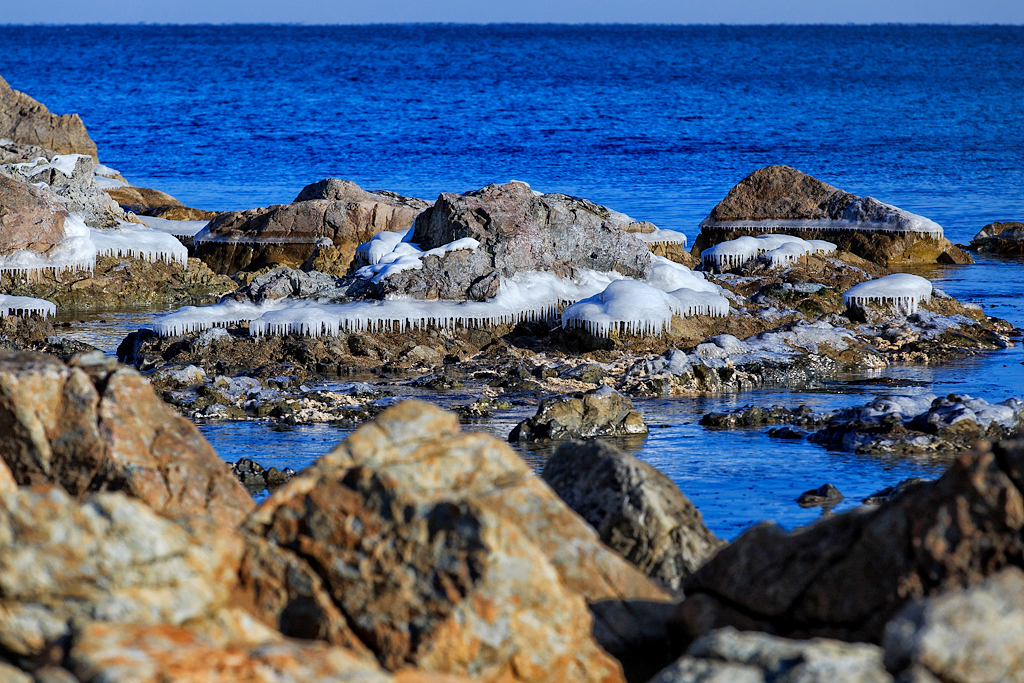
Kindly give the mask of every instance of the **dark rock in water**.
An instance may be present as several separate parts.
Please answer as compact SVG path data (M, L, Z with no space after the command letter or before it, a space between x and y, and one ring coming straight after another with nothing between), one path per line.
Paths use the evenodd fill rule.
M736 185L701 224L701 233L695 241L693 252L698 253L719 243L745 235L772 233L794 234L804 239L821 239L836 244L838 248L882 265L900 263L973 263L970 256L944 238L941 227L927 219L867 197L860 197L838 189L806 174L786 166L770 166L756 170Z
M842 501L844 496L833 484L827 483L818 488L803 493L797 498L797 502L803 507L834 505Z
M860 508L788 533L771 523L757 524L717 554L683 584L687 597L677 614L681 641L727 626L794 637L822 636L879 643L889 620L910 600L977 583L1011 564L1021 564L1024 541L1024 441L1002 443L961 455L939 481L917 485L877 508Z
M509 441L514 442L556 441L603 436L619 436L647 434L647 427L629 399L609 387L605 386L582 395L571 397L563 397L542 401L535 416L522 422L513 429L509 436Z
M900 482L893 486L886 487L875 493L866 497L861 501L866 505L878 505L893 499L909 490L921 485L932 482L934 480L919 478L909 478Z
M768 431L768 436L771 438L777 438L793 440L798 440L806 438L808 434L807 432L786 426L787 427L773 428Z
M246 489L254 495L268 489L274 489L284 484L295 476L296 472L290 468L280 469L273 467L267 469L258 463L248 458L243 458L236 462L229 464L231 470Z
M704 524L700 512L667 476L649 465L603 441L570 441L559 447L546 463L542 476L561 498L597 530L601 540L654 579L677 591L683 579L697 569L724 544Z
M26 182L19 181L0 173L0 255L7 255L17 250L28 249L37 253L45 253L64 238L64 222L68 215L62 203L50 192Z
M255 270L270 265L298 267L311 258L319 242L327 241L334 251L331 256L331 274L342 275L348 270L358 245L369 240L378 232L406 230L418 214L429 206L429 202L388 192L367 192L351 182L332 178L320 181L304 188L294 203L218 214L203 231L195 236L196 254L217 273L230 274L240 270Z
M1024 223L1018 222L995 222L987 225L972 238L970 245L971 250L984 253L1005 254L1012 255L1024 253Z
M807 405L802 405L795 409L790 409L783 406L773 406L767 409L756 406L748 406L731 412L721 413L710 413L703 416L700 421L701 425L712 427L730 429L780 424L792 424L804 427L812 427L826 423L832 414L817 414ZM787 436L782 438L796 438Z
M559 194L535 195L525 183L512 182L504 185L492 185L464 194L442 193L434 204L416 219L412 241L425 250L433 249L463 238L473 238L481 244L474 250L460 250L423 258L423 269L402 271L384 278L378 285L375 297L399 292L421 299L439 298L481 300L492 289L500 276L509 277L524 271L550 271L564 277L579 268L618 272L631 277L644 278L650 266L650 251L644 242L624 231L630 219L586 200Z
M11 139L18 143L36 145L60 154L82 154L97 158L97 149L95 143L91 140L81 119L77 114L56 115L49 112L48 108L25 93L12 89L4 79L0 76L0 139Z
M49 355L0 352L0 454L21 486L55 482L80 499L96 491L119 490L146 503L169 518L206 516L231 528L238 525L254 504L194 425L177 414L154 394L153 388L135 371L118 365L114 360L99 353L77 356L66 365Z
M651 679L648 683L827 683L892 683L893 679L884 666L882 648L867 643L849 643L821 638L808 641L793 640L758 632L739 632L732 628L724 628L712 632L692 643L685 655Z

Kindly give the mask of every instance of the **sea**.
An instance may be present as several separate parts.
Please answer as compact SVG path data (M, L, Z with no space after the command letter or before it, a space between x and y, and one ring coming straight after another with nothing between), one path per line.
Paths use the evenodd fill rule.
M866 194L938 221L952 241L964 244L989 221L1024 220L1024 27L896 25L838 26L436 25L0 26L0 76L60 113L79 112L99 149L100 162L119 170L135 185L163 189L190 206L222 211L290 202L304 185L331 175L425 199L517 178L539 190L577 195L694 238L700 222L733 185L759 166L785 163L856 194ZM762 519L793 528L860 504L861 498L910 476L939 477L952 456L865 456L827 450L808 442L770 439L765 430L711 431L697 424L703 413L749 405L809 405L819 410L858 405L884 393L965 393L992 401L1024 396L1024 356L1020 345L938 367L908 366L846 376L811 392L763 391L705 399L637 400L652 430L647 439L619 444L666 472L699 507L712 530L728 539ZM304 467L349 433L333 424L294 428L247 422L201 424L200 428L225 460L252 457L268 465ZM979 257L977 265L933 267L922 272L944 291L1024 327L1024 260ZM111 352L127 331L147 324L154 312L62 313L84 337ZM795 497L829 481L847 496L834 510L800 508ZM466 426L503 436L535 407L528 405ZM474 398L457 392L420 396L450 406ZM540 469L550 448L522 449L527 460Z

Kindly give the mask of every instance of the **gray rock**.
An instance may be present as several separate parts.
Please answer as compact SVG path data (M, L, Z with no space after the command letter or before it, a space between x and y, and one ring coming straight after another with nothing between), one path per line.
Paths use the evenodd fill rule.
M79 153L96 158L97 150L95 143L91 140L80 117L76 114L55 115L49 112L48 108L25 93L12 89L4 79L0 76L0 139L9 139L22 144L39 146L62 154Z
M887 666L894 670L916 667L924 668L942 681L953 683L988 683L1024 681L1024 571L1017 567L1008 567L979 584L968 588L953 590L909 604L887 624L883 641Z
M542 401L535 416L520 423L509 435L509 440L513 442L557 441L604 436L621 436L647 434L647 427L629 399L606 385L585 394L574 397L563 397Z
M29 249L38 253L44 253L64 238L64 222L68 215L62 204L51 192L9 177L0 172L0 254L5 255L21 249Z
M124 210L97 184L94 173L96 163L89 155L79 155L70 169L67 163L71 160L66 157L39 158L33 161L17 164L6 164L0 171L15 179L33 184L44 183L57 197L67 211L81 216L88 225L95 227L114 227L127 218Z
M820 639L805 641L791 640L756 632L741 633L731 628L726 628L711 633L692 643L685 656L652 679L650 683L707 683L711 681L745 681L771 683L892 683L893 679L883 666L881 649L875 645Z
M542 476L561 498L596 529L602 541L650 576L673 590L678 590L683 579L697 569L724 544L704 524L700 512L667 476L648 464L604 442L594 440L569 442L559 447L546 463Z
M344 297L347 290L343 285L341 278L334 275L317 272L307 272L282 266L257 277L248 286L239 292L257 303L288 297L316 299L335 299Z
M994 222L987 225L972 238L970 248L974 251L1002 254L1017 254L1024 253L1024 223L1018 222Z

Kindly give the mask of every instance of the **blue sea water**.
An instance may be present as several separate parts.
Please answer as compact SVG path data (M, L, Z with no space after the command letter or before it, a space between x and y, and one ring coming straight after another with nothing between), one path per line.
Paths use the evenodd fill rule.
M122 171L134 184L159 188L200 209L236 209L291 201L304 185L327 176L346 177L366 187L425 197L519 178L539 189L580 195L693 237L699 222L736 182L760 165L786 163L850 191L867 194L937 220L953 241L964 243L988 221L1024 218L1024 27L878 26L718 26L380 25L343 27L249 26L148 26L0 27L0 75L60 113L78 111L99 147L101 161ZM872 458L830 452L806 442L779 443L758 430L712 433L696 424L703 412L752 403L810 403L822 409L858 404L888 390L876 385L838 383L825 393L763 392L719 399L638 402L654 429L646 441L628 446L669 474L700 507L712 529L728 538L762 517L791 526L807 523L820 513L795 506L796 494L830 480L848 495L841 509L907 476L936 476L946 462L927 458ZM249 424L212 424L201 427L224 458L257 457L273 464L305 465L347 432L331 426L285 429ZM884 374L921 383L907 391L966 392L995 401L1024 393L1024 356L1019 347L941 368L889 368ZM987 258L975 266L934 268L927 275L952 295L983 304L988 312L1023 326L1024 263ZM143 315L122 314L94 327L107 348ZM521 415L514 413L477 425L503 437ZM544 449L523 454L540 464Z

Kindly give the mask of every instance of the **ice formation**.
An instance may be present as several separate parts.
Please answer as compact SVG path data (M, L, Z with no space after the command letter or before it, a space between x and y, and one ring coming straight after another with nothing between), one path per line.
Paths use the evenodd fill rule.
M773 267L788 265L811 253L830 253L835 251L837 245L821 240L806 240L786 234L767 234L754 237L746 236L720 243L702 252L701 257L705 267L711 266L720 271L736 268L747 262L760 257L769 261Z
M9 166L21 175L29 178L51 169L56 170L70 178L73 174L79 158L90 158L86 155L76 154L67 154L63 155L56 155L48 161L45 157L37 157L28 162L13 164Z
M204 228L208 225L209 221L204 220L188 221L179 221L150 216L138 216L137 218L148 227L154 230L172 235L179 238L192 238Z
M170 235L133 224L123 222L119 228L111 229L89 228L80 217L72 214L65 219L63 239L43 255L24 248L0 258L0 273L12 273L25 276L46 272L56 273L68 271L94 270L97 256L107 255L118 256L130 256L151 261L160 260L187 265L187 248Z
M226 326L248 321L250 333L255 336L295 333L317 336L358 331L401 331L431 327L447 328L507 324L555 317L561 305L599 293L613 280L622 277L617 274L583 270L573 279L563 279L546 272L520 273L509 279L503 279L496 296L485 302L397 298L380 301L369 300L338 304L322 303L315 300L282 299L260 305L230 301L207 307L186 307L154 320L153 329L162 336L174 336L218 326Z
M681 288L668 292L643 282L622 279L612 282L601 293L571 305L562 314L562 327L584 327L592 335L607 337L612 334L649 335L658 334L670 327L673 316L711 315L718 316L728 315L729 303L727 299L712 292Z
M56 306L51 302L42 299L30 297L6 295L0 294L0 318L6 317L12 313L22 312L29 315L34 314L39 314L44 317L56 315Z
M932 284L925 278L910 274L898 273L855 285L843 294L843 302L849 307L862 307L871 302L891 305L908 315L916 313L920 302L929 300L932 293Z
M674 244L679 243L685 248L687 244L687 238L684 233L668 229L655 228L653 232L634 232L629 233L650 245Z
M930 219L882 202L877 203L892 211L885 216L886 220L874 221L864 221L833 219L778 219L714 221L706 218L701 224L701 228L737 230L747 230L768 233L781 230L792 231L844 231L848 230L876 232L911 233L919 233L942 239L944 234L941 226Z
M391 275L407 270L418 270L422 268L422 259L427 256L436 256L440 257L449 252L463 250L474 250L480 245L476 239L466 237L424 252L416 245L406 241L411 235L411 229L406 231L377 233L370 241L357 247L356 258L369 264L357 270L357 275L374 283L378 283Z

